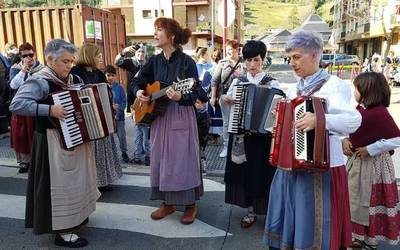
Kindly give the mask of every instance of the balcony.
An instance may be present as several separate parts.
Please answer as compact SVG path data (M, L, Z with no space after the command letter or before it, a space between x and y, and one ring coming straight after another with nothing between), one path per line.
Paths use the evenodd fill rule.
M212 22L208 21L199 22L201 21L196 21L194 22L187 22L187 26L190 30L191 29L193 35L202 35L211 33L211 23Z
M210 5L210 0L173 0L173 6L206 6Z

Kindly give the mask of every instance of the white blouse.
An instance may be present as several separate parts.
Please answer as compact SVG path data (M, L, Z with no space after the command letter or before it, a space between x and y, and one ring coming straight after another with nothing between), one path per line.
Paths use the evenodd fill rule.
M332 75L326 83L321 88L318 92L314 93L314 96L326 99L327 101L327 112L325 116L326 120L326 129L329 130L330 138L330 163L331 167L336 167L344 165L345 163L343 156L342 146L340 136L345 136L356 131L361 124L361 115L350 102L352 95L350 85L336 76ZM297 96L297 88L294 87L288 90L288 97L292 99Z

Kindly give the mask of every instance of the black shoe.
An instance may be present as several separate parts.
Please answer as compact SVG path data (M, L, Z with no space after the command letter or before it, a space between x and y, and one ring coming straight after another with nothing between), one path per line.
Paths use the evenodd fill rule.
M150 158L149 157L145 157L145 159L144 163L146 166L150 166Z
M127 154L126 153L122 153L122 159L124 163L129 163L130 161L130 160Z
M62 238L60 234L56 234L55 241L54 240L55 245L60 246L71 248L79 248L84 247L88 245L88 241L84 238L79 237L79 238L74 241L66 241Z
M89 218L87 218L79 225L82 226L88 224L89 220Z
M27 173L29 170L29 165L21 165L21 166L18 171L18 173Z
M138 164L142 164L142 163L141 159L135 158L134 158L129 162L131 163Z
M110 186L104 186L102 187L98 187L98 190L103 193L104 192L109 192L113 190L114 189Z

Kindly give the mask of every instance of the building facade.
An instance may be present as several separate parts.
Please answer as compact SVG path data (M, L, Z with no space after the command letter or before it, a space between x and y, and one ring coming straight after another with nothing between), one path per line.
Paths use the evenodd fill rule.
M113 12L120 13L125 16L126 24L126 35L128 42L128 44L135 41L146 42L150 43L153 41L154 27L154 21L159 17L165 16L166 17L173 17L172 0L103 0L102 7L103 9L107 9Z
M357 55L362 59L369 58L375 53L382 55L392 50L396 56L400 56L400 42L399 38L400 26L400 0L394 0L381 1L377 0L335 0L334 4L331 10L333 17L333 25L332 30L335 43L338 44L338 53L343 53Z
M184 46L184 50L192 50L198 46L207 47L222 47L223 28L218 23L218 7L224 0L128 0L103 0L102 8L125 15L127 37L128 41L152 42L154 29L153 24L155 19L162 16L169 17L176 19L182 26L190 28L192 32L192 37L188 44ZM227 36L228 40L236 40L243 44L244 34L244 0L227 0L233 2L235 6L235 18L232 25L228 29ZM214 22L214 44L212 44L212 28Z

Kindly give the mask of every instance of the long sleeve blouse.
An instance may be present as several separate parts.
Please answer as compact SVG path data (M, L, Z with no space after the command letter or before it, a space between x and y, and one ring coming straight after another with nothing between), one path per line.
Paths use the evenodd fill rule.
M183 94L181 99L179 102L180 105L189 106L194 105L199 95L206 95L206 94L199 83L196 65L191 57L183 53L180 49L176 49L172 54L168 61L163 54L163 52L150 58L146 64L142 67L138 75L133 79L132 91L136 97L136 92L140 89L145 89L147 84L159 81L165 86L169 85L178 80L183 80L189 78L194 78L196 82L195 86L189 93Z
M49 85L47 81L43 79L31 76L24 84L20 86L18 91L16 95L13 99L9 107L10 111L19 115L28 116L50 116L50 105L46 104L39 104L38 101L44 99L49 93Z
M124 90L122 86L117 82L116 82L112 84L112 103L114 104L118 104L119 106L115 113L116 120L121 121L119 120L124 120L125 116L124 111L126 107L126 95Z
M374 156L378 155L382 153L390 151L400 147L400 137L394 137L396 138L386 139L382 139L378 141L367 146L367 150L369 154L369 155Z
M344 160L341 141L339 136L346 136L356 131L361 124L361 115L353 106L350 102L352 94L349 84L337 77L332 75L319 91L313 95L327 100L327 111L325 115L326 123L326 128L329 132L330 146L330 161L331 167L335 167L344 165ZM288 97L293 98L297 97L297 88L293 88L288 91Z

